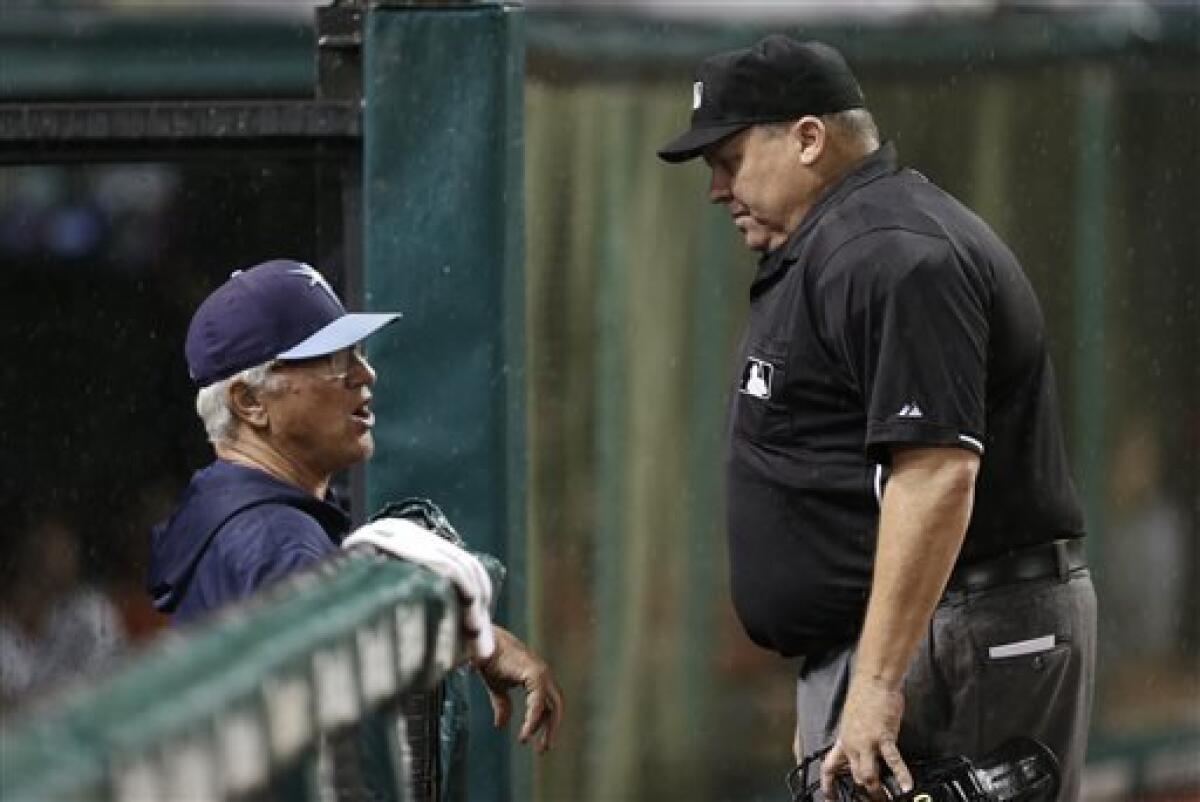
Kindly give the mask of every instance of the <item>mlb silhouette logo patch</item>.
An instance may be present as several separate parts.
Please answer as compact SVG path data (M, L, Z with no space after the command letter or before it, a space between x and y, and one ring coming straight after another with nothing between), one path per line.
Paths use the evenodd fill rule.
M739 388L739 392L761 399L770 399L775 368L770 362L752 356L748 358L743 371Z

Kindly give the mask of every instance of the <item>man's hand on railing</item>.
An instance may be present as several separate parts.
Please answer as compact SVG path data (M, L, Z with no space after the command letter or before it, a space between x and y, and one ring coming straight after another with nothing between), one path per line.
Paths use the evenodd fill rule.
M342 541L342 549L349 549L364 545L370 545L394 557L423 566L448 579L454 586L462 603L460 610L462 628L468 651L474 659L487 659L494 649L492 624L489 609L493 594L492 583L484 567L475 556L419 523L403 518L379 518L357 529Z
M541 754L551 748L554 735L560 723L564 708L562 693L554 680L552 672L548 665L522 642L504 628L494 625L496 651L486 660L473 662L488 690L494 713L494 725L499 728L506 724L511 714L512 704L508 697L508 689L520 686L526 690L526 715L518 736L520 743L527 743L532 736L539 734L534 748Z
M508 697L509 689L521 686L526 692L526 715L518 736L521 743L526 743L536 735L535 748L541 754L550 749L564 709L563 696L547 663L508 631L491 623L489 610L494 589L487 572L477 558L461 547L461 539L437 506L427 500L407 499L388 506L343 541L343 549L369 544L395 557L420 564L449 579L454 585L462 602L462 624L472 665L477 669L487 688L493 709L495 727L503 727L511 716L512 704Z

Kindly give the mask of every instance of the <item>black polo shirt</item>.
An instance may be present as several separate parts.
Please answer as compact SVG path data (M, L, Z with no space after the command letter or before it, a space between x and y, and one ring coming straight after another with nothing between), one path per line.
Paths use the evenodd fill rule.
M785 245L763 258L751 290L750 310L731 393L727 471L732 590L735 606L750 637L761 645L792 656L856 640L865 611L875 550L880 499L886 482L891 447L905 444L962 447L982 455L975 505L959 562L970 563L1044 541L1082 536L1082 518L1066 462L1054 381L1039 304L1016 258L981 219L915 171L897 168L895 149L887 143L823 194Z

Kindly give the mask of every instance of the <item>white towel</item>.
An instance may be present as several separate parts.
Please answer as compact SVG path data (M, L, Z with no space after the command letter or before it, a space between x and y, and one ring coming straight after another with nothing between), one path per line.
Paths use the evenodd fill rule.
M495 640L489 610L493 592L491 580L480 561L468 552L410 520L397 518L384 518L360 527L343 540L342 548L347 549L360 544L369 544L395 557L422 565L451 581L462 599L462 621L471 655L478 660L486 660L495 652Z

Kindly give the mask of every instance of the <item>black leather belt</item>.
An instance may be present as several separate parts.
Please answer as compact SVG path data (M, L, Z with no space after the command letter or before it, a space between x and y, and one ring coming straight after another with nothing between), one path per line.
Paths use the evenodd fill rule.
M1031 547L969 565L959 566L954 569L947 585L947 590L966 591L979 591L1014 583L1056 577L1064 581L1072 571L1087 566L1081 539L1056 541Z

